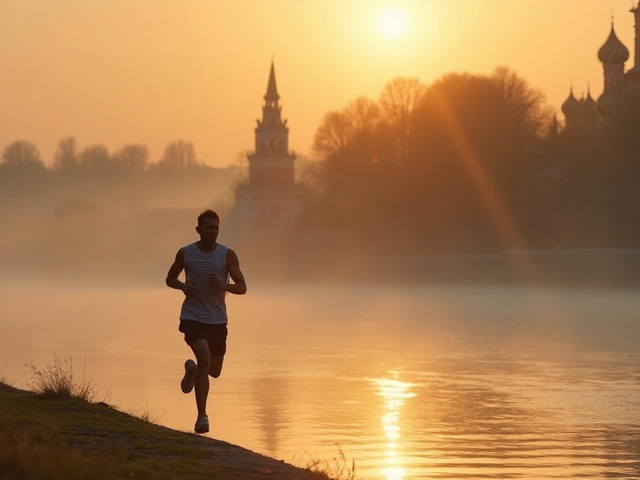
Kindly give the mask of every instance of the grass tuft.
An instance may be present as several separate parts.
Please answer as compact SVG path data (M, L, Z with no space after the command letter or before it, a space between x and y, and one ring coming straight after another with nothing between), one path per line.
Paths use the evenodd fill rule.
M311 458L304 467L312 472L324 474L332 480L362 480L356 473L355 460L353 459L349 462L340 446L336 444L338 451L338 455L331 460L323 460ZM307 452L304 456L310 456Z
M153 424L156 415L150 412L149 407L135 418L102 402L95 403L96 389L94 384L75 374L71 360L62 360L56 355L53 364L41 369L29 364L31 375L28 384L32 392L1 386L0 391L0 480L104 480L114 480L134 477L155 480L174 478L185 480L209 479L226 480L261 480L269 471L269 477L302 480L331 480L320 470L330 462L316 462L312 468L303 469L220 441L170 429ZM356 479L354 475L347 476L341 474L336 480ZM43 395L55 401L42 401Z
M53 365L48 365L42 369L38 368L33 363L25 364L30 370L30 378L26 384L36 393L47 398L58 398L62 399L77 398L90 402L95 400L97 393L97 389L93 381L85 378L84 370L82 376L78 377L73 369L73 363L71 358L61 360L55 353Z
M5 370L8 363L8 361L6 362L1 372L0 373L0 385L6 385L11 386L12 384L8 382L5 376Z
M135 407L125 412L131 415L140 419L147 423L154 424L160 424L160 420L163 415L149 410L148 403L143 411L137 407Z

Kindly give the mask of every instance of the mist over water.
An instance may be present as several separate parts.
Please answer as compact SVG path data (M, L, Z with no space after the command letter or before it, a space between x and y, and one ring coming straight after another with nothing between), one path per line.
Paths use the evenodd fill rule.
M315 459L333 459L342 451L364 480L392 480L438 478L591 478L640 476L640 325L640 302L634 294L640 271L640 251L632 249L559 250L409 255L394 249L401 232L390 232L385 247L374 253L361 251L360 244L329 235L314 250L245 242L237 238L230 209L223 202L221 242L237 251L250 288L247 296L227 296L230 315L228 350L222 376L212 382L209 404L212 436L302 466ZM100 399L128 412L149 414L157 423L191 432L195 418L194 398L179 391L184 361L191 354L177 329L182 293L164 287L165 276L178 248L197 239L194 230L202 199L185 196L177 206L159 190L154 196L134 188L122 192L102 178L102 195L97 184L73 183L72 196L63 188L20 197L20 192L5 191L0 214L4 227L0 242L0 378L18 387L28 388L28 363L43 369L57 357L72 360L75 372L95 381ZM218 191L226 192L231 184L221 183Z
M22 388L28 387L28 364L43 368L57 357L72 360L75 372L96 382L99 398L133 414L148 413L157 423L191 432L195 418L194 398L179 391L184 362L191 354L177 329L182 293L164 287L166 273L179 248L196 240L196 215L211 205L221 214L221 242L237 251L249 288L247 296L229 296L230 333L222 378L213 381L209 402L212 436L302 466L313 460L329 460L343 453L364 479L505 478L639 477L640 473L640 371L638 318L640 303L632 293L640 279L640 250L593 242L591 235L571 248L506 248L492 241L475 243L474 213L461 208L453 218L457 207L441 200L444 210L423 224L407 204L388 202L377 191L389 178L381 174L363 197L339 171L334 179L358 202L336 195L309 207L293 236L277 244L257 233L252 239L240 236L229 201L235 180L233 170L217 171L196 165L183 169L154 167L125 172L103 170L123 167L115 157L102 166L78 164L72 168L2 176L0 256L0 379ZM594 236L605 230L596 223L587 225ZM371 198L384 204L382 211L372 207ZM562 223L573 237L580 230Z
M640 334L639 161L638 67L625 71L632 25L617 24L603 51L592 47L609 32L609 13L582 5L579 23L571 27L565 6L528 9L540 20L514 24L522 2L483 2L415 2L398 10L409 24L392 43L364 25L375 18L376 2L286 2L289 16L265 2L228 2L222 13L215 2L168 2L149 16L145 2L60 2L53 13L5 0L8 42L6 125L0 164L0 379L21 388L29 387L29 364L42 369L57 357L72 360L75 373L96 382L98 398L177 430L193 431L195 400L178 389L185 359L192 354L177 329L182 293L165 287L165 276L179 248L196 241L196 216L209 207L221 214L220 242L236 251L249 288L247 296L229 296L229 341L222 376L212 382L209 406L212 436L299 465L344 454L364 480L455 479L640 478ZM583 62L575 86L548 71L568 63L552 25L563 25ZM269 77L256 37L266 46L274 39ZM62 137L53 151L54 136L68 133L108 143L80 145L73 136ZM489 24L493 33L478 44L482 55L467 49ZM600 71L603 62L605 74L586 82L585 71ZM325 42L327 32L340 32L341 42Z
M293 463L336 457L338 445L364 479L481 478L602 478L607 476L634 478L640 474L640 359L638 354L640 302L631 290L501 286L455 286L347 284L281 284L254 282L247 296L228 298L230 315L228 351L221 379L213 380L209 403L213 436ZM72 357L75 371L95 380L100 392L109 392L109 401L123 410L152 413L159 423L190 432L196 417L193 395L182 395L178 386L189 351L176 327L181 294L166 288L72 288L49 285L26 288L5 283L0 291L4 311L0 325L0 363L4 380L23 388L27 381L25 362L41 366L52 363L54 353L63 358Z

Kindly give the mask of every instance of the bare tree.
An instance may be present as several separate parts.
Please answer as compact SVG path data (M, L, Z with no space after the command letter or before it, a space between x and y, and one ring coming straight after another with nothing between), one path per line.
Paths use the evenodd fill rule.
M96 144L86 147L79 155L79 164L86 168L94 170L103 170L109 168L111 165L111 158L107 147L100 144Z
M74 137L69 136L64 138L59 141L57 150L54 155L54 168L57 170L64 170L77 167L79 162L76 141Z
M122 169L131 172L139 172L144 171L147 166L149 158L149 152L147 146L139 144L127 144L114 153L112 157L115 164Z
M375 130L379 120L379 107L371 100L364 96L358 98L339 111L331 111L326 114L320 126L316 132L312 149L317 157L324 158L343 151L361 135L370 134Z
M362 96L348 104L344 111L347 116L352 120L352 131L356 133L372 132L376 127L380 118L380 109L377 104L367 97Z
M232 165L234 172L234 180L233 184L235 188L236 187L241 184L247 183L249 179L249 165L248 158L249 150L240 150L235 156Z
M412 119L413 113L416 107L420 102L426 91L426 87L418 78L410 78L398 77L387 83L383 89L380 99L380 103L382 111L382 118L385 125L395 140L398 148L397 157L400 164L404 163L408 155L409 145L409 139L411 135Z
M505 125L516 140L525 141L529 137L540 137L547 133L553 120L553 113L546 103L546 97L542 90L532 87L528 82L509 67L502 66L495 69L490 78L497 86L503 101L503 110Z
M202 162L198 161L196 156L194 144L180 139L167 145L164 152L157 165L159 167L182 169L201 166Z
M380 98L380 103L382 110L384 119L390 124L401 130L406 130L409 126L413 111L421 100L427 87L417 78L410 78L398 77L387 83L383 89Z
M6 146L2 154L2 167L19 169L40 170L44 170L45 168L38 149L34 143L23 140L18 140Z
M326 113L321 123L316 132L312 148L314 155L322 158L341 151L345 149L349 143L352 132L352 122L344 112L340 111L331 111Z

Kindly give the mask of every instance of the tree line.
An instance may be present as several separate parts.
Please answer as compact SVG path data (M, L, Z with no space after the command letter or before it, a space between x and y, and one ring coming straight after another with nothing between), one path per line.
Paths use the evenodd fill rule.
M18 203L32 205L36 208L44 203L49 211L64 210L70 205L78 206L125 207L130 210L153 208L176 208L201 206L212 206L214 202L230 202L232 193L230 187L240 174L239 167L218 168L210 167L197 157L194 144L183 139L168 143L157 162L151 162L148 147L141 144L127 144L111 152L105 145L97 144L80 149L74 136L60 139L52 162L46 165L35 143L25 140L16 140L3 148L0 163L0 210L6 211Z
M295 243L304 244L303 238L321 238L323 242L333 242L359 251L420 253L431 252L493 252L508 249L575 247L632 246L638 244L640 196L636 187L640 174L638 128L640 124L636 115L624 115L615 122L570 130L561 125L542 91L534 87L510 68L500 66L489 75L450 73L428 85L415 78L397 78L387 83L377 100L359 97L341 109L327 112L316 133L312 150L317 161L311 177L317 195L303 217Z
M148 146L140 144L128 144L110 153L108 148L101 144L90 145L79 151L75 137L65 137L59 141L54 157L52 168L47 168L36 145L32 142L25 140L16 140L4 148L0 165L0 174L5 176L14 173L19 175L32 174L49 170L65 172L81 170L101 173L120 172L130 173L156 169L180 169L205 167L205 163L197 158L193 143L182 140L178 140L170 143L166 146L164 152L156 163L150 163Z
M149 162L149 148L140 144L128 144L110 153L106 146L98 144L79 149L73 136L60 140L52 162L45 163L34 143L22 140L12 142L3 149L0 164L0 218L3 228L0 238L0 258L6 275L39 275L74 276L104 278L126 272L128 278L150 277L155 281L161 276L176 247L192 239L195 212L212 207L225 213L232 198L232 185L239 175L238 167L214 168L206 165L197 157L192 143L181 140L169 143L157 162Z
M640 233L638 222L640 195L636 187L640 174L639 115L634 110L607 124L588 124L570 130L559 121L542 91L534 87L509 67L498 67L490 74L448 73L429 85L416 78L396 78L387 83L376 100L361 96L339 109L327 112L316 131L312 148L313 161L303 177L314 192L291 240L298 248L317 248L319 244L332 243L357 252L419 253L432 252L486 252L531 248L635 246ZM192 143L179 140L168 145L157 162L150 162L148 147L131 143L111 152L102 144L79 149L73 136L61 139L50 167L46 166L35 144L17 140L4 148L0 164L0 213L8 207L28 203L64 212L93 203L129 210L133 207L217 207L223 198L230 199L241 165L217 170L198 160Z

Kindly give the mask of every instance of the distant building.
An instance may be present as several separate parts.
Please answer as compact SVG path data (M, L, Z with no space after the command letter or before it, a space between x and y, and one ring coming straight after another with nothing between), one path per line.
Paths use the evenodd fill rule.
M569 96L562 106L562 111L565 116L566 131L568 132L587 127L592 127L600 122L604 127L609 123L622 119L631 115L640 116L640 1L631 11L635 18L635 47L634 66L629 70L625 72L625 64L630 56L629 49L618 39L612 22L609 36L598 52L598 58L603 65L604 83L604 89L597 102L593 100L589 90L586 98L576 99L571 88Z
M269 238L276 240L281 239L291 232L296 220L300 216L307 194L305 186L295 182L295 153L289 149L287 121L281 119L280 97L277 90L274 66L272 61L263 111L262 120L257 120L255 131L255 151L248 153L249 172L247 180L235 189L234 225L237 230L236 234L247 240L259 237L261 242Z

